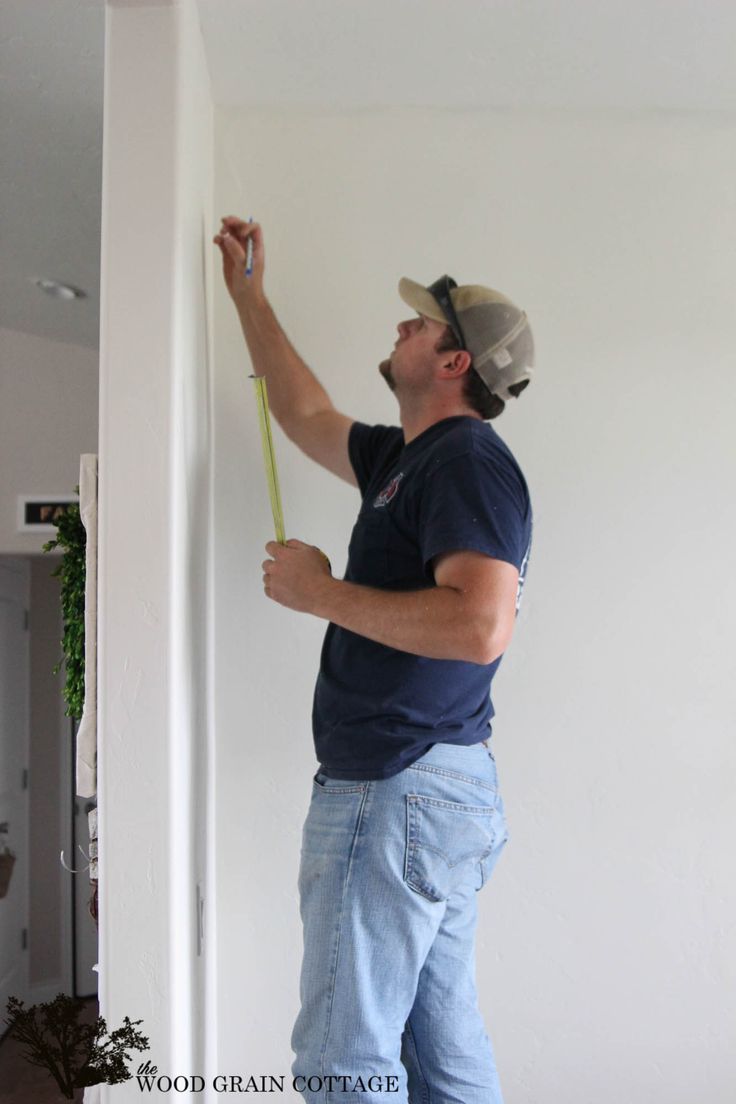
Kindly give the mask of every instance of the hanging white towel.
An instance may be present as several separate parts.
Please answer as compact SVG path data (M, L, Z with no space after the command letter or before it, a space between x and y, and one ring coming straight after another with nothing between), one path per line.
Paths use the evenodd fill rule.
M80 465L80 516L86 532L85 621L85 694L83 712L77 735L76 776L76 795L83 797L93 797L96 793L97 720L96 672L97 652L97 517L98 459L96 454L82 454Z

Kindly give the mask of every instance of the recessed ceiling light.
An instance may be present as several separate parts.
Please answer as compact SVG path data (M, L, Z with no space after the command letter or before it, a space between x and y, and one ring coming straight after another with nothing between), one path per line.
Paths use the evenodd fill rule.
M65 300L71 300L86 297L86 293L80 289L51 280L33 278L32 282L47 294L53 297Z

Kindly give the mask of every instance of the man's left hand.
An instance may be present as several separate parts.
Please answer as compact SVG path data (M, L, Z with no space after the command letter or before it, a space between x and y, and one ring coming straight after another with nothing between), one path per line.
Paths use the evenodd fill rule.
M321 589L332 576L329 561L321 549L290 538L284 546L275 541L268 542L265 547L271 558L262 563L264 590L268 597L288 608L301 612L313 612Z

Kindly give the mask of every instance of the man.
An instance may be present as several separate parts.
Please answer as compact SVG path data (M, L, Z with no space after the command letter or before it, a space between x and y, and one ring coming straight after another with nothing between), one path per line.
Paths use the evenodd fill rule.
M488 424L530 381L534 347L527 316L497 291L442 278L428 288L403 278L398 291L418 316L399 323L395 349L378 368L399 402L401 427L368 426L340 413L282 331L263 291L264 250L261 226L230 216L213 240L221 247L226 285L235 303L256 374L266 375L272 412L287 436L307 455L360 490L362 500L343 581L333 578L324 553L298 540L268 543L263 577L265 594L282 605L328 620L313 706L313 733L319 763L303 833L299 888L305 945L300 984L301 1007L291 1037L295 1086L307 1101L386 1099L437 1104L500 1104L502 1097L491 1045L476 1002L474 953L477 893L487 880L509 836L490 738L490 683L513 632L531 546L532 515L527 484L508 447ZM248 237L253 249L252 271L244 273Z

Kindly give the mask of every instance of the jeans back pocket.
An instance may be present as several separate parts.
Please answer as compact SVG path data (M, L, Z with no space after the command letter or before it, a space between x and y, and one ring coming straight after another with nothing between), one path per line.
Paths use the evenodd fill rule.
M406 794L406 850L404 880L415 891L434 903L445 900L464 879L471 877L476 891L487 881L483 865L493 855L500 826L498 813L494 806L476 806L443 800L416 794Z

